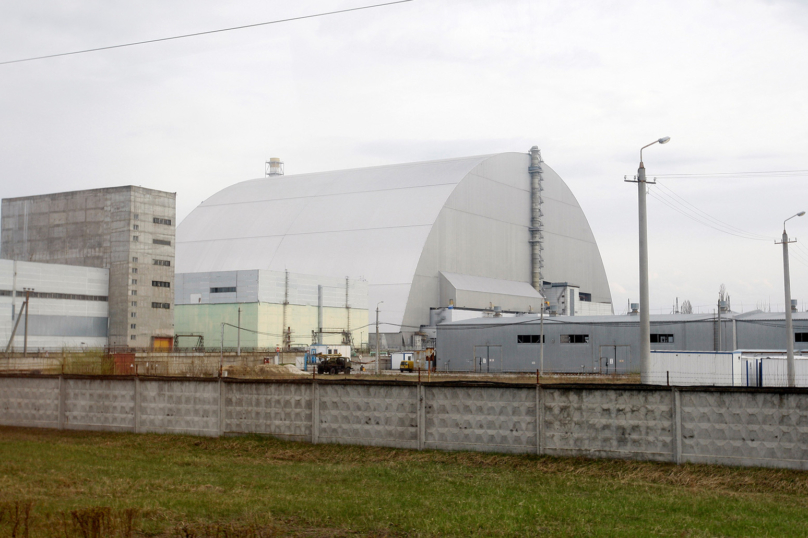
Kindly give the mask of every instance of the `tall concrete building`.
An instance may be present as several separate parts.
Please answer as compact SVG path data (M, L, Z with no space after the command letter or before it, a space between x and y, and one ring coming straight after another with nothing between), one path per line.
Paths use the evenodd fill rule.
M42 195L2 200L2 241L0 245L0 258L15 260L105 268L109 270L109 324L108 337L110 346L163 349L170 346L173 339L174 268L176 212L176 194L134 186L118 187Z

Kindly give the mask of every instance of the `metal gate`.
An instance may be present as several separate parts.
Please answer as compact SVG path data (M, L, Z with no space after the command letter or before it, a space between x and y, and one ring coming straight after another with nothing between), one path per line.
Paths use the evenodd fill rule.
M502 372L504 368L502 356L502 346L496 345L482 345L478 346L474 346L474 372L489 373Z
M601 345L599 348L599 373L604 374L626 374L631 372L631 354L629 345Z

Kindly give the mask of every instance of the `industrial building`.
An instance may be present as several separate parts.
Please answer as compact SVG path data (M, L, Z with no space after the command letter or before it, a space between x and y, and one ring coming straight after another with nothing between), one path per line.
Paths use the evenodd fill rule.
M35 350L54 351L69 348L88 348L103 347L107 345L109 271L104 269L4 260L0 260L0 342L4 351L7 347L12 351ZM24 307L27 296L30 302L28 309ZM10 337L15 330L13 342Z
M176 194L133 186L117 187L51 194L2 200L2 241L0 245L0 259L102 268L109 272L109 346L166 349L173 340L175 202Z
M536 147L528 153L510 153L298 175L279 175L246 181L227 187L200 204L177 228L177 272L184 274L263 270L367 281L370 324L376 321L375 309L379 307L383 347L390 349L417 346L430 322L430 309L451 305L484 311L491 308L536 313L543 304L539 290L547 289L557 311L572 315L612 314L610 290L598 247L583 211L566 183L542 159Z
M536 314L510 317L489 317L448 322L437 325L437 367L442 370L488 372L534 372L540 368L542 320ZM618 316L561 316L545 317L543 323L544 343L543 366L545 372L600 373L605 374L639 372L639 315ZM655 351L723 351L746 350L785 350L785 313L767 313L759 311L741 313L721 312L720 323L717 314L679 314L651 316L651 348ZM793 316L795 350L808 350L808 313L794 311Z
M313 343L359 345L367 341L368 331L367 283L359 280L299 274L286 271L246 270L209 273L178 273L175 277L175 325L177 346L234 347L287 349L306 347ZM237 327L242 327L240 340Z

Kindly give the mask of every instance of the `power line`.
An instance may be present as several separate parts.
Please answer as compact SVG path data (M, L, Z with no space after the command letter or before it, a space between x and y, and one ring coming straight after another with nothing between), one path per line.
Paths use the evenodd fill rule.
M762 176L779 177L799 177L808 175L808 170L780 170L778 171L737 172L700 173L663 174L656 174L655 177L674 178L701 178L712 177L721 178L744 177L758 177Z
M212 34L257 27L294 21L338 14L381 7L414 1L415 0L397 0L395 1L334 11L301 16L233 27L192 33L148 40L134 42L75 51L6 61L0 62L0 65L5 65L46 59L65 56L81 54L100 51L134 46L166 41L175 40Z
M768 239L762 239L736 233L720 228L701 218L699 216L680 208L669 202L664 198L655 194L654 192L649 192L648 195L657 200L671 209L698 223L723 233L745 239L762 241L764 240L768 241Z
M725 227L730 230L750 237L768 241L773 238L764 235L747 232L741 229L722 221L712 216L691 203L664 184L658 181L658 186L668 191L669 195L675 198L680 205L687 206L704 217L720 226ZM663 195L667 193L659 193Z

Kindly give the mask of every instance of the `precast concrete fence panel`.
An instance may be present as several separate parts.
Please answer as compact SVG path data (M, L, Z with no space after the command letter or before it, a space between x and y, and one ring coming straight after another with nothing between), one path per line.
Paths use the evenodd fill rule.
M228 434L265 434L288 440L307 441L312 440L313 402L313 385L306 383L284 383L243 382L225 384L225 417L224 432Z
M0 377L0 425L52 428L60 427L60 418L63 414L60 408L60 378L8 378Z
M201 380L197 381L165 379L163 380L143 380L138 383L138 424L137 431L142 432L186 434L208 436L219 436L222 432L220 425L222 415L221 396L222 382L215 380Z
M61 383L65 389L63 399L64 407L63 418L64 428L82 430L129 431L133 431L135 427L135 381L130 379L121 380L109 379L68 379L61 379Z
M674 405L672 390L574 389L554 389L544 388L543 453L551 455L671 461L673 452Z
M499 388L495 390L481 387L425 387L426 399L425 403L426 433L424 447L433 449L491 451L517 453L535 453L537 444L536 389L518 388Z
M317 442L370 445L418 449L418 387L414 385L406 386L396 386L376 384L340 385L329 383L320 383L318 387L318 396L315 404L319 409L319 416Z
M522 453L791 468L808 470L808 390L799 388L667 387L620 385L516 385L449 382L425 384L352 380L284 380L186 379L109 376L18 376L0 376L0 425L68 429L192 434L207 436L262 434L297 441L350 444L417 449L468 450L506 453Z
M681 392L682 432L682 455L683 461L730 465L790 467L808 470L808 393L796 394L780 391L774 393L760 392L688 392Z

